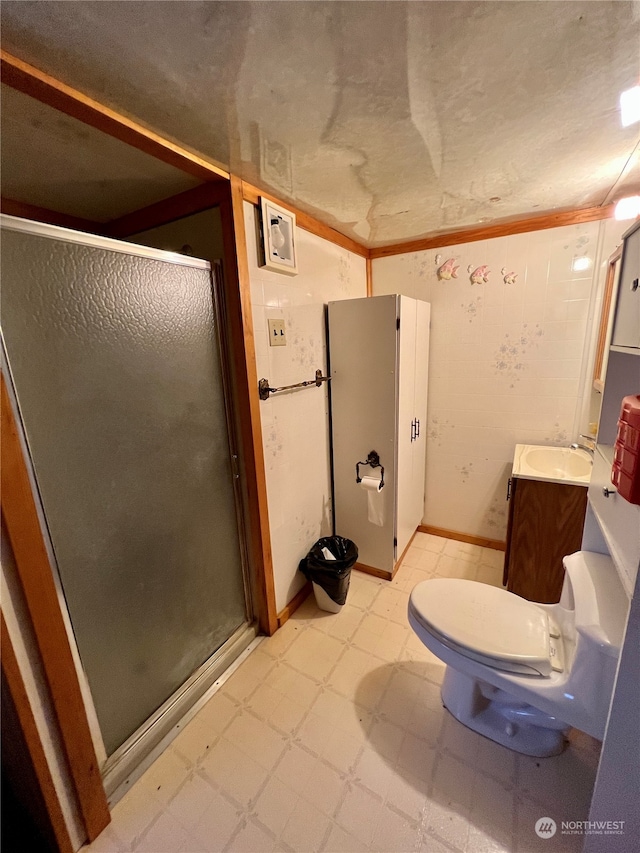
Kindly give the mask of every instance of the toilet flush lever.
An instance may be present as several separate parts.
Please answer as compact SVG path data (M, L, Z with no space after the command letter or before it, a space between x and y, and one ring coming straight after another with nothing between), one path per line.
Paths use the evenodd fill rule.
M602 493L605 498L609 498L611 495L616 494L616 490L615 488L611 489L605 486L602 490Z

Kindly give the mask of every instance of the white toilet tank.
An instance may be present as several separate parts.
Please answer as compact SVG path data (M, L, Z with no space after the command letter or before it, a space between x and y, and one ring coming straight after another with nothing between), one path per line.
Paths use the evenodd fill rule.
M629 608L629 601L618 576L614 563L609 556L587 551L581 551L565 557L563 561L566 570L559 610L574 611L562 626L565 637L565 649L574 644L573 659L569 661L570 673L567 689L572 691L601 723L602 732L595 736L603 737L621 647Z

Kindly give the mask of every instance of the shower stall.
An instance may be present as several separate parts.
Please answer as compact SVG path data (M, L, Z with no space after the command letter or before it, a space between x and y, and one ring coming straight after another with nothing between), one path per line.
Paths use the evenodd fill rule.
M238 456L230 412L218 283L207 261L5 216L2 220L2 320L3 366L22 433L49 553L75 646L107 794L113 793L165 737L255 636L239 487Z

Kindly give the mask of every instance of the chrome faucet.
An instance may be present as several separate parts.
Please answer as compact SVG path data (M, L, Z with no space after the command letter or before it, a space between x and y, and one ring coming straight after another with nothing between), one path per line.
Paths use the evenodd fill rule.
M581 434L580 433L579 437L591 443L589 445L577 442L570 444L570 449L581 449L586 451L593 456L595 449L595 440L593 436Z

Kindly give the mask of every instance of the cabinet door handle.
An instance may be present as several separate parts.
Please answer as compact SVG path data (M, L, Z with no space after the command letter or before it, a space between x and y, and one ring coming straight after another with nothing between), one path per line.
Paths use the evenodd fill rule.
M416 438L419 437L420 433L420 420L418 419L416 419Z
M511 478L508 479L506 500L509 501L511 497L512 482Z
M633 292L637 291L640 285L640 279L636 278L637 279L634 279L630 287L631 291Z
M411 442L415 441L416 436L415 431L415 418L411 423Z

